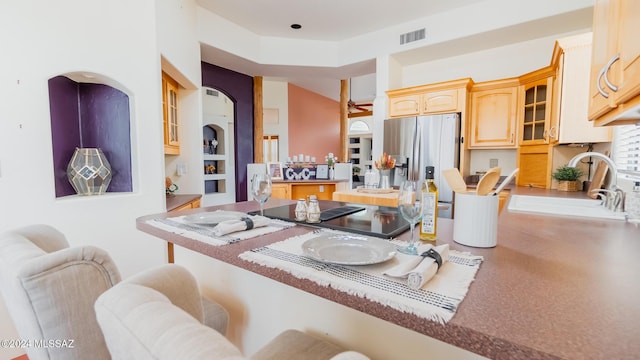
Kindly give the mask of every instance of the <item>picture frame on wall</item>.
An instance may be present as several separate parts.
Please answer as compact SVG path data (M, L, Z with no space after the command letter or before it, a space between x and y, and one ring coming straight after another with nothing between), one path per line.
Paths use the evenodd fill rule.
M267 170L272 180L283 180L283 168L281 163L277 162L268 162L267 165Z
M318 164L316 170L316 179L328 179L329 175L329 168L328 164Z

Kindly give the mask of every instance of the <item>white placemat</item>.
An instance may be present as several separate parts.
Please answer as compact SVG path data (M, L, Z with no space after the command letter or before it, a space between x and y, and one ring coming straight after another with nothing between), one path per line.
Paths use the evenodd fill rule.
M297 224L275 219L271 219L267 226L260 227L249 230L236 232L218 236L214 234L212 226L200 225L189 223L184 221L185 216L171 217L173 218L147 220L146 223L150 225L176 234L212 245L217 246L225 245L278 231L295 226Z
M238 257L261 265L286 271L296 277L311 280L323 286L328 286L347 293L368 299L417 316L444 324L452 318L468 290L484 258L453 250L449 254L449 260L443 264L436 275L420 289L412 289L408 287L405 280L382 275L385 270L397 265L400 261L399 257L408 255L398 254L392 259L383 263L363 266L347 266L323 263L304 256L301 245L306 241L315 237L340 232L324 229L319 229L314 232L290 238L267 246L242 253ZM397 245L406 247L406 242L392 240Z

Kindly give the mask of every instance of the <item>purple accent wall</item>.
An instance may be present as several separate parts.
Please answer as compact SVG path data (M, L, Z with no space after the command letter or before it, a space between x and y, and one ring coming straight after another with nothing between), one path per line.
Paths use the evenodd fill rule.
M132 184L130 125L130 112L128 96L122 92L107 85L83 83L79 85L80 121L82 138L80 143L84 147L98 147L102 149L112 168L112 179L107 192L132 192Z
M77 83L63 76L59 76L49 80L49 100L50 108L54 173L55 193L57 197L75 194L75 191L67 179L66 171L67 165L73 154L76 146L80 145L80 139L78 95Z
M100 84L78 83L62 75L49 80L49 92L55 184L56 197L60 197L75 194L74 190L68 181L66 174L67 165L76 147L100 147L111 164L112 170L112 180L107 192L132 192L132 184L129 99L127 95L112 87Z
M250 76L219 67L208 63L201 62L202 74L202 86L214 88L222 92L234 101L235 123L235 153L236 201L243 201L247 200L247 164L253 163L254 155L253 136L254 138L253 99L253 78Z

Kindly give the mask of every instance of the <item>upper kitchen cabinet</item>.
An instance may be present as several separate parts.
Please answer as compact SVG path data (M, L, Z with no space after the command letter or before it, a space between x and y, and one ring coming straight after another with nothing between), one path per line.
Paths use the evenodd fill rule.
M180 155L178 111L178 90L179 86L177 82L166 73L162 71L162 95L163 113L164 135L164 152L168 155Z
M640 64L640 43L637 39L637 35L640 31L640 2L628 0L597 0L594 7L592 63L591 67L589 109L589 119L594 120L596 125L615 125L635 123L640 120Z
M612 141L612 129L608 127L596 127L593 122L588 120L588 104L585 100L589 98L589 75L591 67L591 56L592 32L559 39L555 42L551 65L555 70L555 79L552 97L552 112L551 125L548 132L549 142L553 144L591 143L608 142Z
M516 136L518 88L519 82L517 78L513 78L474 84L471 90L471 103L469 140L469 148L513 148L517 146Z
M549 144L549 134L551 126L551 98L553 86L553 68L549 66L520 77L518 116L519 122L519 146Z
M466 99L467 91L471 84L471 79L461 79L458 80L426 85L387 91L389 102L388 114L389 118L443 113L461 112L466 103Z
M550 178L552 162L552 145L550 141L551 125L551 115L554 73L553 67L549 66L520 77L518 109L519 129L519 135L517 157L517 166L520 170L516 180L517 185L544 188L549 188L551 183Z

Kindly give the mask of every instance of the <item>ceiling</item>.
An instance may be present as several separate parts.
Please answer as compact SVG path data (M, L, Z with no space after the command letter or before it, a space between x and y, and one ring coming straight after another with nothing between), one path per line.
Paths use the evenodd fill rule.
M199 5L236 24L258 35L313 40L340 41L387 27L407 22L448 10L480 2L485 0L399 0L389 1L353 0L196 0ZM302 25L302 29L294 30L289 26L295 23Z
M350 0L196 0L200 6L260 36L323 41L343 41L381 29L402 24L443 12L475 4L486 0L394 0L392 4L388 1ZM261 75L267 80L280 80L289 82L335 100L339 99L339 79L353 78L355 83L359 76L375 73L375 59L337 68L269 65L259 64L210 46L201 45L201 55L203 61L252 76ZM592 11L588 9L571 14L572 18L564 16L552 17L536 23L522 24L499 33L491 32L444 44L439 44L437 49L427 47L394 55L401 63L406 64L435 60L434 54L444 57L454 56L463 53L500 46L573 30L578 26L590 27ZM290 26L295 23L300 24L302 28L294 31ZM371 101L371 97L356 100ZM375 83L372 90L375 95Z

